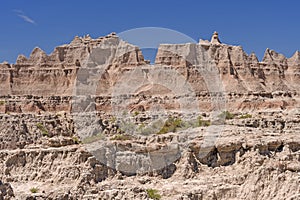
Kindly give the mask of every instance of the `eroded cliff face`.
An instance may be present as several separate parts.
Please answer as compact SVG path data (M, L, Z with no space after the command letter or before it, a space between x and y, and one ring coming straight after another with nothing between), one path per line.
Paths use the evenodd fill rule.
M199 100L203 102L209 101L211 90L207 81L208 71L215 67L213 74L219 73L223 93L227 95L227 110L249 110L266 109L276 107L299 107L298 100L300 64L300 54L298 50L290 59L272 50L267 49L261 63L254 54L247 55L240 46L234 46L218 43L198 43L200 44L160 45L153 68L161 65L170 66L183 76L192 87ZM1 77L1 96L13 96L8 103L5 108L1 108L8 112L32 110L38 111L38 109L28 107L14 99L29 99L28 103L32 103L31 98L35 98L43 108L39 109L48 111L61 110L70 111L70 107L64 103L74 95L78 72L82 75L84 67L92 65L97 66L103 65L104 72L98 75L100 76L97 89L94 94L99 97L108 96L113 92L115 84L121 79L125 72L133 70L138 67L150 70L146 67L149 62L144 60L142 53L138 48L125 42L125 44L114 34L92 40L89 36L83 38L75 37L70 44L57 47L50 55L46 55L41 49L35 47L29 58L19 55L16 64L0 63ZM202 109L209 111L210 107L206 105ZM58 103L53 103L50 99L54 99ZM160 93L156 90L149 93ZM106 104L110 104L108 97ZM66 99L62 103L59 99Z
M262 62L253 54L247 55L240 46L221 44L215 32L211 41L202 41L198 44L160 44L154 65L150 66L144 58L140 49L123 41L113 33L107 36L92 40L89 36L75 38L70 44L59 46L49 55L38 48L34 49L29 58L20 55L15 64L0 63L0 181L0 199L145 199L154 198L149 191L153 188L164 199L298 199L300 192L300 112L299 108L300 54L298 50L290 59L272 50L267 49ZM134 134L129 134L123 129L114 113L116 99L128 92L129 100L126 109L130 118L138 128ZM172 120L166 123L155 133L143 133L143 127L150 123L155 106L164 108ZM90 106L94 107L96 124L89 128L89 122L76 117L79 112L73 102L76 95L89 96L89 105L79 105L85 108L84 112L89 112ZM184 115L182 105L195 104L200 112L196 114ZM218 136L213 143L205 143L208 134L217 130ZM221 111L230 110L223 119L216 120L213 111ZM80 136L78 125L82 126L88 137ZM173 71L180 78L174 79L165 75ZM192 94L187 103L182 103L187 94ZM217 97L221 99L217 105L213 99ZM193 117L197 117L198 122L191 121ZM36 193L31 192L33 188L37 189Z
M204 77L208 74L204 71L200 71L194 66L200 65L203 70L209 70L209 66L217 67L227 100L227 110L236 110L253 111L258 109L262 110L270 108L281 107L299 107L299 83L299 52L297 51L291 58L287 58L281 54L275 52L275 51L267 49L262 61L260 63L254 53L247 55L243 50L241 46L234 46L222 44L215 44L199 43L201 44L169 45L160 45L156 59L156 64L169 65L179 70L194 87L195 92L209 92ZM207 56L213 64L209 64L203 65L204 61L194 59L197 54L207 55Z
M115 56L120 40L113 32L112 34L96 39L91 39L88 35L83 38L75 37L71 43L69 44L56 47L52 53L48 55L38 47L33 50L29 58L21 55L17 58L16 64L9 65L5 63L0 65L1 75L1 95L23 95L46 96L72 96L77 73L78 69L84 66L88 65L89 60L91 51L96 47L101 45L101 51L100 53L103 57L111 55L113 59L107 63L107 67L112 65L121 67L125 65L138 65L144 63L144 59L139 49L132 46L134 45L125 44L121 47L132 47L132 51L119 57Z

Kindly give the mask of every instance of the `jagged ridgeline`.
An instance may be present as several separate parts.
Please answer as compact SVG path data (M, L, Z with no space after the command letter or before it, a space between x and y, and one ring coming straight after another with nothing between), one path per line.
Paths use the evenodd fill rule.
M5 62L0 64L0 199L188 199L295 199L299 198L300 162L300 107L299 103L300 55L298 50L290 59L268 48L261 62L254 53L247 55L241 47L222 43L215 31L210 41L201 39L199 43L177 44L161 44L158 49L154 65L145 59L140 48L122 40L114 33L95 39L89 36L75 37L71 43L59 46L49 55L39 48L35 48L28 58L20 54L15 64Z
M299 90L300 56L298 50L290 59L272 50L267 49L261 63L257 58L254 53L247 55L243 50L241 46L234 46L223 44L212 40L211 42L201 40L199 44L184 44L160 45L155 61L155 65L161 65L170 66L175 69L187 79L201 100L204 100L209 92L202 73L197 72L194 61L193 49L202 47L210 57L211 61L217 66L227 98L229 107L254 110L258 107L262 109L274 106L287 106L295 104L286 98L285 105L278 105L283 104L280 97L296 97ZM97 39L91 39L89 35L82 38L77 37L69 44L56 47L49 56L38 47L34 49L28 59L22 55L19 56L15 64L4 63L0 64L0 79L1 83L0 96L18 96L25 100L28 98L42 96L45 111L52 111L59 110L70 111L68 104L69 97L73 95L74 89L76 82L77 73L81 67L87 64L90 53L98 45L105 43L108 47L101 53L115 55L117 50L117 46L120 40L114 33ZM98 85L97 91L94 95L103 96L111 93L114 85L124 72L149 63L144 58L139 48L135 47L134 49L109 61ZM11 102L16 106L7 105L0 108L6 108L7 112L18 112L18 109L24 112L33 110L37 111L42 108L39 108L35 105L30 106L11 99ZM256 96L266 98L263 105L258 101L253 101L252 95ZM275 99L282 102L275 104L272 102L268 105L269 101ZM248 98L252 100L251 104L244 100ZM201 66L204 68L210 66Z

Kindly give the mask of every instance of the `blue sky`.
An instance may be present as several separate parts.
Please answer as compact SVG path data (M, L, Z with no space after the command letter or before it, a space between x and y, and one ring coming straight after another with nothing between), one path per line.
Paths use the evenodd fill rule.
M130 29L142 27L162 27L172 29L185 34L197 41L201 38L209 39L214 30L219 32L221 41L228 44L241 45L247 53L255 52L260 59L267 47L290 57L295 51L300 49L300 1L296 0L278 1L265 1L259 0L245 1L237 0L193 1L189 0L181 1L156 0L146 1L137 0L119 1L75 0L71 1L53 0L22 0L1 1L0 12L0 23L1 27L0 42L0 62L5 60L11 63L15 63L18 53L28 56L34 47L38 46L48 53L52 52L55 46L70 42L76 35L82 36L89 33L94 38L114 32L119 33Z

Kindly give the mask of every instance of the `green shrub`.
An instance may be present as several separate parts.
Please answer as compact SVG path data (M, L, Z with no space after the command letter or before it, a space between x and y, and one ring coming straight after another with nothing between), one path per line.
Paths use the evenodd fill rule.
M30 190L31 193L36 193L40 190L38 188L34 187L33 186Z
M37 127L41 132L43 136L48 136L49 134L48 130L44 127L42 123L37 123L36 125Z
M133 115L134 117L140 114L139 113L138 111L134 111Z
M242 115L238 118L243 119L252 118L252 115L250 114L244 114Z
M38 123L36 124L37 128L41 129L45 128L44 127L42 123Z
M236 116L228 111L223 111L219 116L219 118L232 119Z
M211 124L210 120L203 120L201 116L200 115L197 119L197 125L201 127L204 126L210 126Z
M211 121L209 120L203 120L201 116L200 116L196 119L195 119L188 121L184 121L179 118L169 117L164 124L160 130L157 134L164 134L170 132L174 132L187 129L191 127L195 128L196 127L209 126L211 125Z
M147 189L146 191L149 198L153 199L154 200L160 200L161 199L161 195L157 192L159 191L155 189Z
M117 119L115 116L112 116L110 119L111 124L112 123L115 123Z
M5 103L5 101L3 100L0 101L0 106L4 105Z
M131 138L131 136L129 135L121 134L117 134L115 135L110 139L113 140L130 140Z
M183 122L180 118L169 117L166 121L163 126L157 134L164 134L170 132L175 132L180 128L184 127L185 124Z
M73 136L72 138L74 143L77 144L78 144L82 143L78 137L77 136Z

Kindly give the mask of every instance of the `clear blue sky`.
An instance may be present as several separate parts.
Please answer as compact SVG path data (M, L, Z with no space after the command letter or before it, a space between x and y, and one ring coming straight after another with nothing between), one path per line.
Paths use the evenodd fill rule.
M154 0L146 1L138 0L119 1L79 0L66 1L60 0L9 0L0 2L0 23L1 27L0 42L0 62L5 60L14 63L19 53L28 56L34 47L38 46L49 53L57 46L71 41L75 35L81 36L89 33L94 38L114 32L120 32L139 27L162 27L172 29L188 35L197 41L201 38L209 39L213 31L218 31L222 42L229 44L242 45L247 53L255 52L261 58L266 48L273 49L289 57L300 48L300 0L275 0L271 1L255 0L248 1L236 0L193 1L189 0L182 1Z

